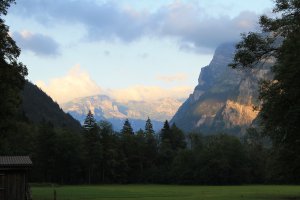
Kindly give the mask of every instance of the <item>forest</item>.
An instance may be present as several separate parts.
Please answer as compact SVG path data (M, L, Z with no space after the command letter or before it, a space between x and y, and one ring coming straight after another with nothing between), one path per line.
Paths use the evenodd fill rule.
M169 125L167 120L159 133L154 133L150 118L145 123L145 129L134 133L131 127L130 122L126 120L121 132L115 132L109 122L104 121L96 122L91 111L87 116L81 132L70 131L66 128L57 128L52 124L46 121L36 125L21 122L14 124L22 131L7 139L13 147L5 152L15 155L30 155L34 163L31 173L31 181L36 182L66 184L89 184L112 183L138 183L193 184L225 185L259 183L290 183L299 181L283 176L278 176L275 166L281 167L276 161L269 141L258 133L255 129L249 129L247 134L241 138L222 133L206 136L200 133L183 133L175 124Z

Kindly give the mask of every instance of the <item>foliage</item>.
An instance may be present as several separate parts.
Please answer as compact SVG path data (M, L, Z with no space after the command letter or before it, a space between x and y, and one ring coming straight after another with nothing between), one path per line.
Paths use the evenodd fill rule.
M243 36L243 40L237 45L237 50L232 67L240 67L249 68L257 66L257 63L265 62L271 59L275 59L275 63L272 69L274 75L274 79L270 81L264 81L261 86L260 91L260 99L262 103L260 112L260 116L263 127L263 132L266 136L270 137L273 143L273 158L277 157L276 162L281 167L278 167L277 177L281 177L281 181L299 182L300 178L300 169L299 165L300 161L300 102L300 91L299 87L300 83L300 58L298 53L300 46L300 0L276 0L275 8L272 11L281 17L271 18L261 15L260 22L264 34L252 33Z
M90 109L84 121L83 128L87 131L94 128L96 125L96 121Z
M154 134L153 126L151 121L149 117L148 118L146 121L145 128L145 133L146 135L150 134Z
M87 169L87 181L90 185L90 183L95 183L98 178L100 177L98 169L100 165L100 163L102 152L100 129L98 125L97 125L92 113L89 111L84 122L83 128L84 128L83 136L84 150L84 160L86 163L85 165Z
M168 121L167 119L164 123L164 125L161 131L160 136L161 141L169 140L171 132L170 130L170 126Z
M263 148L250 148L236 137L224 135L208 136L204 137L196 133L189 134L193 145L186 146L186 138L182 131L173 124L169 130L169 139L163 141L154 134L145 134L144 130L140 130L136 133L132 134L122 134L114 132L110 123L101 121L92 128L85 130L80 134L70 132L66 129L59 129L55 128L49 123L43 123L37 131L32 135L34 142L34 149L27 151L32 152L32 158L35 164L34 172L32 177L32 181L44 182L69 183L153 183L208 184L228 184L251 183L258 183L265 178L264 174L256 173L254 178L250 179L256 171L263 172L266 166L262 160L267 158L259 155L267 155L267 151Z
M122 130L121 129L121 133L124 135L128 135L126 136L133 135L134 134L133 129L131 126L131 125L128 119L125 120Z
M37 133L36 138L35 155L32 157L38 162L35 162L34 169L43 182L52 182L56 181L55 179L56 175L55 174L55 169L57 163L56 160L57 155L61 152L58 152L57 139L57 132L55 132L53 124L52 124L48 122L43 122L40 126Z
M12 121L16 119L17 115L18 108L21 102L20 93L22 89L25 82L25 77L27 74L27 68L23 64L18 62L18 58L20 54L20 50L17 46L14 41L9 34L9 29L5 22L2 18L2 16L7 14L7 10L11 3L14 3L14 0L5 0L0 2L0 97L1 95L0 102L0 140L6 140L6 137L8 137L8 133L13 129L14 124ZM0 148L1 151L1 145Z
M81 133L74 132L64 128L58 128L45 121L38 126L23 122L23 130L13 135L7 141L6 152L11 152L25 154L30 154L34 164L31 182L53 182L63 184L94 183L159 183L202 184L228 184L251 183L260 183L268 177L263 173L253 173L257 172L265 172L266 162L260 162L267 158L268 152L263 148L256 148L256 144L250 148L250 144L242 143L239 139L232 136L220 135L205 137L196 133L189 134L187 138L180 129L173 125L168 130L168 139L162 140L155 134L145 134L144 129L132 134L123 134L114 132L110 123L103 120L89 129L83 129ZM166 130L165 126L161 132Z
M13 2L14 4L15 2L15 0L2 0L0 6L0 15L5 15L7 14L7 10Z
M182 130L177 127L175 123L173 125L172 123L171 130L171 135L169 139L171 144L172 149L175 151L177 151L181 149L184 149L186 146L185 136Z

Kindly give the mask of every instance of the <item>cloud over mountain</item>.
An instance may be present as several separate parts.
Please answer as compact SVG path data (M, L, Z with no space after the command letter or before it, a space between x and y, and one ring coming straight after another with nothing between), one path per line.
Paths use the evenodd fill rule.
M187 98L192 91L193 88L189 86L184 86L168 88L164 88L157 86L151 86L137 85L124 88L116 89L104 89L99 86L90 76L86 71L82 70L80 66L76 65L70 69L68 73L64 76L52 79L47 84L43 81L37 81L36 83L39 87L56 101L59 103L64 103L68 101L72 100L76 98L89 96L101 94L107 95L117 100L123 102L132 101L151 101L166 98L183 99Z
M49 81L49 83L45 83L44 81L37 81L36 83L39 87L56 101L59 103L61 103L80 97L94 95L99 94L101 91L100 87L90 78L89 74L81 69L79 65L77 65L70 69L70 71L66 75L61 77L55 78Z

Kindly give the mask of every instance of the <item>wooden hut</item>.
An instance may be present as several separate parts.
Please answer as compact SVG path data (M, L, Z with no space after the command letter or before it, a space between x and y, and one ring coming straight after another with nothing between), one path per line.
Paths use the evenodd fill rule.
M28 172L32 165L32 162L29 156L0 156L0 200L29 200L31 199L30 190L28 183Z

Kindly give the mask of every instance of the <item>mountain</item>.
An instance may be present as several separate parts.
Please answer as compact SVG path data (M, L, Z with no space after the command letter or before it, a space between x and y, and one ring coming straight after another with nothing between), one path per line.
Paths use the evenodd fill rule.
M163 126L163 122L172 118L179 107L184 101L170 98L166 98L160 99L153 101L130 101L124 102L113 99L106 95L97 95L88 97L78 98L66 103L61 105L64 111L67 112L82 123L84 120L89 110L91 110L97 120L107 120L111 122L115 130L120 130L122 127L125 119L128 118L132 125L134 130L137 130L141 128L144 129L145 121L149 116L152 121L155 131L159 130Z
M225 132L236 135L243 134L257 116L258 112L253 109L254 106L259 106L258 95L259 82L263 79L267 79L271 78L270 66L272 65L272 61L268 61L250 70L238 70L232 69L227 65L232 62L235 50L234 44L228 43L219 46L215 52L211 63L207 66L202 68L198 81L198 85L195 87L194 91L178 110L172 119L170 123L176 123L177 126L188 132L193 130L200 131L206 134L220 132Z
M43 120L51 122L54 126L59 127L66 127L77 132L79 132L81 128L81 124L70 115L65 113L59 106L58 104L53 101L50 97L35 85L29 82L26 82L23 90L21 94L22 98L21 110L29 120L35 123L39 123L43 121Z

